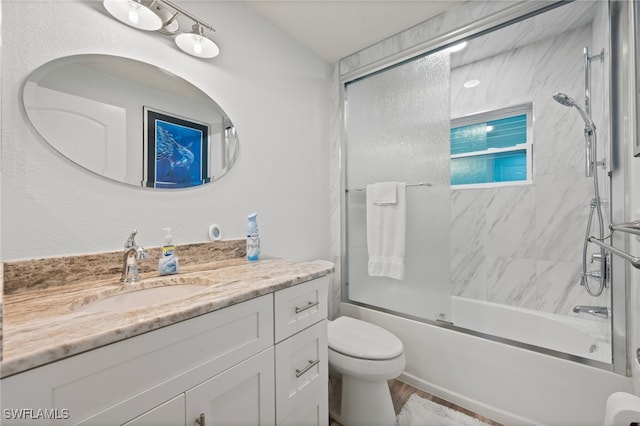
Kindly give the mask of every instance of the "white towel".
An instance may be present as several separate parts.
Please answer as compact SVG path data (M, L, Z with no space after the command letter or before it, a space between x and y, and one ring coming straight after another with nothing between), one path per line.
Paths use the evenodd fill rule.
M370 276L389 277L400 280L405 279L405 264L404 260L406 235L406 183L384 182L367 185L366 194L367 242L369 259L368 264L368 272ZM394 193L396 202L393 202L390 192Z
M371 185L371 198L373 203L377 205L395 205L397 202L397 190L398 184L395 182L384 182Z

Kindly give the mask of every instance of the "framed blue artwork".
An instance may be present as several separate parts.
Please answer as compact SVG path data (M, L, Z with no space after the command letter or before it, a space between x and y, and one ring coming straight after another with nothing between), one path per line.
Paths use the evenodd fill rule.
M210 181L209 168L209 138L210 130L209 125L164 112L157 111L145 106L143 110L144 118L144 175L143 186L158 188L184 188L202 185Z

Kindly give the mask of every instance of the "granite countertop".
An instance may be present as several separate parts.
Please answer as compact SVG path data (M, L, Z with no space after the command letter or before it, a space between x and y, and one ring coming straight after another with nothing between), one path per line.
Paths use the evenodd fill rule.
M36 367L188 319L316 278L329 274L333 269L333 264L325 261L309 262L296 262L273 258L264 258L257 262L247 262L243 257L200 264L183 266L178 275L158 276L157 272L142 273L140 282L129 284L119 283L119 275L112 278L72 283L62 286L29 289L4 296L3 339L3 358L1 368L1 377L5 377ZM182 284L197 284L203 286L203 290L195 294L166 303L147 306L122 312L84 312L77 310L91 303L118 294L152 287Z

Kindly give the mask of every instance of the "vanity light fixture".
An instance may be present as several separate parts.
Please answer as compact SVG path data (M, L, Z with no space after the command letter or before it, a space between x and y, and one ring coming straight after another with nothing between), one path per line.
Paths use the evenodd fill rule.
M104 0L103 5L110 14L120 21L126 24L142 30L152 31L159 30L163 25L161 18L151 9L152 5L148 2L144 2L141 0Z
M176 36L175 41L178 47L185 52L196 57L207 58L211 58L217 56L219 53L219 47L211 39L204 37L202 27L199 23L195 23L192 28L194 32L188 33L182 33Z
M172 35L178 33L180 26L177 18L181 15L193 20L192 32L178 34L175 38L176 45L183 51L193 56L201 58L212 58L218 55L220 50L216 43L204 35L204 29L216 31L211 25L205 22L168 0L103 0L103 4L106 10L119 21L136 28L149 31L156 31L165 35Z

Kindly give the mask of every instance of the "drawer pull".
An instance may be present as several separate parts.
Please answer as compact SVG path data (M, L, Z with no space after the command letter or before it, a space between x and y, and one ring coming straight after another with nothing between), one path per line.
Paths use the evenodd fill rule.
M319 301L314 302L310 301L309 300L308 304L302 307L295 307L295 313L297 314L302 312L311 308L319 305Z
M308 361L308 365L304 368L302 370L298 369L294 370L296 371L296 378L298 378L305 374L307 372L314 367L319 364L320 360L319 359L314 361L310 360Z

